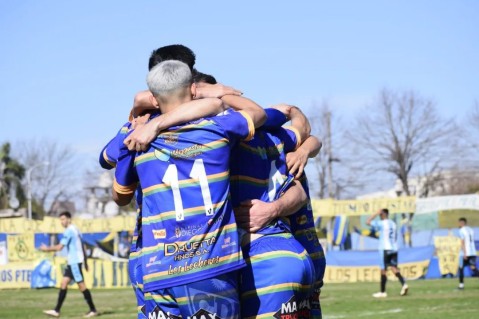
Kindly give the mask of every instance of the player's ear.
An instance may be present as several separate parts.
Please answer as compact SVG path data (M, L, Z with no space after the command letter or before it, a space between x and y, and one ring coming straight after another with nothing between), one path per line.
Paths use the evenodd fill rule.
M157 100L153 95L152 93L150 96L149 94L149 101L153 106L158 107L159 105L159 104Z
M197 88L196 83L192 83L191 86L191 94L193 98L196 98L196 95L197 91L196 93Z

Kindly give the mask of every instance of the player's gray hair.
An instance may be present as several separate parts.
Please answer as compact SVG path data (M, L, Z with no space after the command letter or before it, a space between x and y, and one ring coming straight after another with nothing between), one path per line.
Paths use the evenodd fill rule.
M182 62L174 60L167 60L156 65L147 75L147 85L154 96L166 96L181 88L191 85L192 81L192 75L188 66Z

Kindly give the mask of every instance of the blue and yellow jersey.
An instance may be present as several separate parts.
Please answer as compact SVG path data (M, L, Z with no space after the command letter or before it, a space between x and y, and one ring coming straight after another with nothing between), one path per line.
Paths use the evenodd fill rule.
M303 174L300 181L308 197L308 203L295 213L289 216L288 217L292 234L294 235L295 239L299 241L306 250L312 259L315 268L316 278L316 284L320 286L322 285L326 264L326 262L323 248L318 239L315 227L313 214L310 197L308 182L306 175Z
M294 128L278 128L269 130L258 129L252 140L241 142L234 150L232 154L231 169L231 193L234 207L239 206L241 202L250 199L258 199L267 202L272 202L278 197L280 192L287 180L288 172L286 164L285 154L296 149L301 143L299 135ZM284 232L288 228L281 220L277 220L257 232L261 234L271 234Z
M120 155L115 174L114 188L118 193L131 194L140 181L143 194L142 211L143 216L142 221L143 235L142 259L145 291L172 287L206 279L241 268L245 265L239 243L238 233L229 194L230 177L229 168L231 147L239 140L252 138L254 131L253 122L247 114L240 112L232 112L227 115L195 121L184 125L171 128L159 135L146 152L137 153L125 152Z
M100 154L99 159L100 166L105 169L109 170L115 167L118 160L120 150L122 146L124 140L131 128L131 123L127 121L121 128L118 132L113 139L112 139L105 145Z
M113 139L110 140L103 148L100 154L99 159L100 166L105 169L109 170L116 167L120 155L120 151L124 148L123 142L131 128L131 123L127 122L122 126ZM135 196L136 197L137 211L137 219L133 233L132 242L130 248L130 257L136 258L138 254L134 254L138 249L137 240L140 232L141 234L141 205L142 195L141 188L137 188Z

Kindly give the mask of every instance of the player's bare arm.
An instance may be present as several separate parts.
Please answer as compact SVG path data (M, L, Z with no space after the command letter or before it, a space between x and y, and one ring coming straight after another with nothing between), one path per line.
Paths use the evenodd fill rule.
M116 190L113 185L112 190L112 198L118 206L125 206L129 204L133 198L134 196L134 192L128 193L121 193Z
M301 110L297 107L292 105L284 104L278 104L271 107L283 112L287 118L287 119L291 121L291 126L297 130L302 141L306 140L310 136L311 130L310 124L308 120Z
M232 87L226 86L222 84L216 84L212 85L208 84L198 83L196 86L196 91L193 99L210 98L220 98L225 95L242 95L242 92ZM147 111L156 110L160 108L158 103L149 90L145 90L137 93L134 99L133 108L131 114L135 117Z
M255 128L260 127L266 120L266 114L264 110L257 104L253 101L247 98L241 96L233 95L225 95L220 99L232 108L238 111L242 111L247 113L251 118L254 124Z
M368 217L367 221L366 219L366 223L369 227L370 226L372 221L381 213L381 210L378 210L377 212Z
M173 126L213 114L221 113L224 109L224 106L221 100L217 98L201 98L203 99L193 100L183 104L166 114L163 114L152 120L145 125L137 129L133 132L125 139L124 143L129 149L138 151L147 149L149 143L155 139L161 131Z
M319 152L322 146L322 143L317 137L310 135L296 151L288 153L286 156L286 162L289 172L297 178L298 178L302 175L309 158L315 157Z
M59 251L63 249L64 245L60 244L55 245L51 246L47 246L43 244L42 244L40 248L39 249L44 252L46 252Z
M278 199L272 202L264 202L258 199L248 200L241 203L241 206L234 209L237 223L239 227L244 229L249 232L253 233L259 230L263 227L268 224L276 218L288 216L294 213L307 203L307 196L303 188L299 182L293 182L290 188Z

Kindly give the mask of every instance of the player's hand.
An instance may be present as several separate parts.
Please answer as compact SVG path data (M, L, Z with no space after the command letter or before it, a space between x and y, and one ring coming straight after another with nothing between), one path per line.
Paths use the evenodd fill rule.
M130 151L146 151L150 143L157 137L159 133L156 126L151 122L150 122L136 129L124 140L124 144L127 146Z
M85 261L84 266L86 271L89 271L89 267L87 262L85 258Z
M149 119L151 114L147 113L143 115L137 117L132 120L132 129L136 129L144 125L148 122Z
M306 166L308 159L308 153L300 148L295 151L287 154L286 155L286 162L288 169L291 174L295 176L296 179L300 177L303 173L305 165Z
M282 104L277 104L270 107L278 110L281 112L289 119L291 118L291 112L292 106L284 103L280 103Z
M195 99L204 98L220 98L226 95L235 95L239 96L243 94L242 92L232 87L226 86L220 83L212 85L213 84L199 83L196 87Z
M44 244L42 244L39 249L41 251L46 252L48 247L49 246L47 246Z
M277 211L275 205L272 203L267 203L256 199L248 200L241 202L240 206L234 209L236 220L239 227L251 233L257 232L259 230L270 223L271 221L275 219L277 215Z

